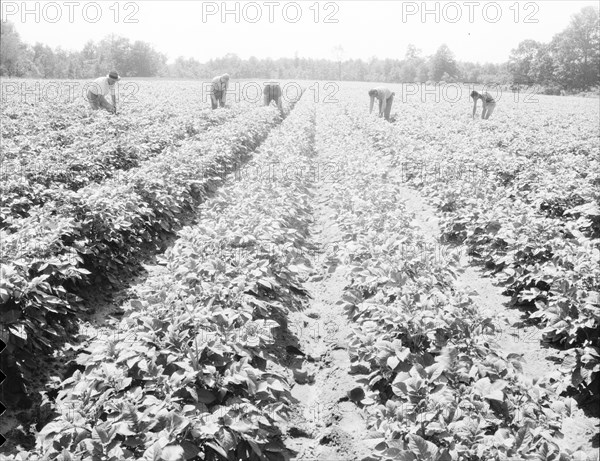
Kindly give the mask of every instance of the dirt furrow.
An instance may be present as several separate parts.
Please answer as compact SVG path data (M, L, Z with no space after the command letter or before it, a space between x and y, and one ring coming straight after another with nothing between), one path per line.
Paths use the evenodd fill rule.
M0 449L2 453L11 453L18 449L31 449L35 442L33 434L51 420L55 414L50 403L57 391L60 382L70 377L78 369L84 369L78 362L79 357L87 354L86 347L95 340L128 341L128 332L121 331L118 327L120 320L125 313L124 308L128 300L140 298L145 282L150 278L159 276L166 271L162 259L168 248L172 247L179 238L178 231L186 226L196 224L196 209L182 213L180 221L170 232L157 237L155 241L144 246L137 257L135 274L125 270L117 274L113 283L104 282L77 290L77 295L82 298L86 310L79 315L77 334L70 341L56 349L51 357L36 357L38 370L28 395L24 395L20 387L15 390L15 395L4 395L3 402L9 402L21 399L27 401L27 406L12 408L4 413L0 422L0 431L8 440ZM231 171L224 171L215 176L210 183L205 201L210 199L230 178ZM236 167L241 168L250 160L255 152L259 150L267 135L249 152L242 153ZM292 111L296 103L292 103L279 120L269 131L279 126Z
M440 230L439 219L434 210L417 191L408 187L401 187L402 195L407 211L414 214L413 224L420 229L437 256L450 261L453 253L458 256L459 270L456 283L457 287L465 290L483 315L488 317L496 327L495 331L489 330L490 339L496 343L504 354L518 354L522 356L523 373L534 382L544 379L552 380L559 375L556 363L562 363L564 352L544 347L541 341L541 330L534 325L524 323L520 312L508 306L509 298L502 295L502 288L494 284L490 278L484 277L478 268L470 264L466 248L462 247L451 249L439 242ZM561 431L564 435L561 446L572 450L580 448L589 455L589 460L598 459L597 449L598 443L598 420L587 416L581 408L574 406L572 415L564 419Z
M300 356L292 366L295 382L291 393L298 403L286 429L288 436L285 444L293 454L292 459L296 461L336 461L369 460L374 443L370 443L365 414L356 403L362 398L357 391L360 387L361 374L351 374L351 366L347 343L351 328L346 315L338 302L342 297L347 280L345 266L338 266L330 273L322 263L334 245L343 238L335 219L335 210L327 205L334 193L332 183L328 181L318 181L314 195L318 200L314 207L314 221L310 233L317 249L313 257L314 272L304 286L311 299L305 311L290 313L288 328L298 339L298 348L306 356ZM329 158L326 149L321 149L317 139L318 164L323 165L340 159Z

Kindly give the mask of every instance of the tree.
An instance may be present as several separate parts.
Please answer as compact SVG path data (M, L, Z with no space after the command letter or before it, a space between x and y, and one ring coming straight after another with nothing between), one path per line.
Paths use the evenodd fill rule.
M525 40L518 44L517 48L512 50L510 55L509 62L510 70L512 77L514 83L531 85L534 81L532 68L536 65L536 60L539 59L539 53L543 46L541 43L534 40Z
M70 78L69 71L69 64L71 60L71 56L68 51L64 50L59 47L55 50L54 55L54 64L55 68L53 77L60 78Z
M154 50L150 44L140 41L135 41L131 47L129 54L129 62L131 75L141 77L151 77L157 75L158 71L163 67L166 61L166 57Z
M98 58L98 65L100 74L105 74L113 69L118 71L121 76L131 76L132 72L132 66L129 60L131 48L131 44L128 38L118 36L111 34L100 41L97 47L99 55Z
M408 83L421 80L418 77L419 69L423 67L424 59L420 56L421 50L417 48L414 44L408 44L405 54L405 59L397 64L395 67L395 72L394 77L397 77L397 81L404 83Z
M33 48L33 63L40 77L45 78L49 78L55 75L55 71L56 61L53 50L48 46L40 43L36 43Z
M480 83L481 66L478 63L466 62L460 65L461 71L462 76L463 74L463 82L472 83Z
M426 62L422 62L417 68L417 77L416 75L417 82L424 83L428 80L429 72L430 74L430 69L427 63Z
M558 83L567 88L585 90L600 84L600 44L599 21L599 10L590 6L584 8L578 13L574 15L567 29L553 37L550 52L555 63L555 78Z
M347 60L341 44L333 48L331 59L319 59L299 58L297 51L293 57L274 59L240 58L233 53L202 63L192 58L177 58L173 64L166 65L166 56L154 49L151 44L141 41L130 42L127 38L110 35L98 42L88 41L81 51L58 50L37 42L32 48L22 42L13 24L9 22L0 22L0 75L51 78L90 78L104 75L113 68L123 76L149 77L158 75L185 78L210 78L228 71L233 78L330 80L339 79L362 81L397 82L455 81L461 79L474 83L502 83L510 81L522 84L541 84L549 86L583 90L600 85L600 46L598 8L586 7L573 16L567 28L554 36L550 43L541 43L534 40L524 40L511 52L509 62L500 64L458 63L446 44L441 45L433 56L425 58L414 44L408 44L403 59L388 59L373 57L367 60Z
M417 68L412 61L403 61L399 69L398 78L401 83L408 83L416 81L417 72Z
M458 68L453 54L446 44L442 44L438 49L431 61L431 67L429 75L432 80L436 81L440 81L445 72L452 77L458 77Z
M332 54L334 59L338 64L338 78L341 82L342 78L342 62L345 56L345 52L344 49L341 44L337 44L332 50Z
M553 59L551 47L547 44L542 44L538 50L536 55L530 65L529 74L531 83L546 85L556 85L556 69L555 60Z
M417 48L414 44L408 44L407 49L405 55L405 59L408 61L419 59L420 57L421 50Z
M94 42L90 40L84 45L83 49L80 54L81 65L83 77L90 78L97 76L102 75L102 69L100 63L100 54L97 46Z
M22 62L22 56L25 46L21 41L20 37L16 30L15 25L9 22L0 21L0 70L2 75L15 76L22 76L22 69L18 69Z

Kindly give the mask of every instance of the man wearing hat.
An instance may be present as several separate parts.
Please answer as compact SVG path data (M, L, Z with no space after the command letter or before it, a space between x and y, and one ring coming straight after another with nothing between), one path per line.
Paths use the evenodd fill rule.
M116 82L120 79L116 71L111 71L107 76L101 77L94 80L90 86L87 93L87 99L92 109L97 110L101 108L105 109L109 112L116 113L116 94L115 90L116 86ZM112 100L112 105L106 100L105 96L109 94L110 92Z
M226 73L216 77L212 79L211 98L212 108L213 110L220 106L221 107L225 107L226 98L226 94L228 87L230 76Z

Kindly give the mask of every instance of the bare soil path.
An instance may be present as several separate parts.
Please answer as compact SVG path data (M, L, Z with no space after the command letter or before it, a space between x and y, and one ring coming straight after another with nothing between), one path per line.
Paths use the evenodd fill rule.
M303 286L310 298L304 310L290 313L286 323L290 341L286 341L287 352L292 358L289 363L293 397L297 400L291 418L282 428L291 461L373 461L372 453L380 435L369 430L367 414L359 402L361 398L356 391L363 387L361 370L351 367L347 343L352 327L340 304L347 281L346 267L340 264L331 273L323 262L328 251L342 239L342 233L336 223L336 211L329 205L336 194L334 181L316 181L314 193L314 220L311 230L311 238L317 250L312 256L314 269ZM523 355L523 371L532 381L542 379L557 372L556 362L561 360L560 351L542 347L539 328L523 324L519 312L507 307L508 298L501 294L502 290L481 274L470 262L462 250L457 286L467 290L482 313L487 314L500 329L490 333L490 340L494 340L504 354L517 353ZM158 276L163 269L158 259L144 265L145 272L126 289L110 299L104 299L99 292L96 314L89 318L84 336L110 335L115 316L119 316L121 305L129 298L139 296L143 282L149 275ZM575 407L572 416L563 421L563 446L572 450L580 448L588 454L587 461L598 460L597 446L598 420L585 415L581 409ZM450 254L451 250L441 245L438 239L440 235L439 218L434 210L416 190L402 186L399 200L405 202L407 212L414 214L413 224L419 228L428 242L438 248L440 257ZM315 162L321 165L341 162L324 146L324 136L317 136L315 148L317 155ZM392 181L400 176L391 174Z
M346 281L343 267L339 267L331 274L318 273L304 285L312 299L306 311L291 314L289 328L296 332L299 342L299 349L306 354L295 374L295 383L291 395L299 401L288 429L287 446L296 454L293 459L300 461L332 461L367 460L370 452L366 439L367 435L366 417L358 406L350 399L351 391L359 386L360 375L350 375L350 360L347 350L347 338L350 332L350 326L343 310L336 302L341 298ZM337 240L338 228L327 220L331 212L324 204L316 210L316 223L326 230L316 231L313 235L324 247Z
M44 356L34 357L36 372L29 384L27 396L20 385L10 394L6 392L6 381L0 390L0 401L12 404L0 417L0 432L7 440L0 448L0 461L3 459L3 453L12 453L33 448L35 441L35 433L50 421L53 414L50 403L42 395L55 395L58 391L58 384L72 375L79 366L76 358L86 351L86 347L93 341L99 339L126 340L128 333L118 329L121 317L125 314L123 307L128 300L138 298L145 281L165 270L160 258L179 238L177 232L182 228L196 223L196 210L183 212L179 223L172 230L156 237L155 241L146 245L139 254L135 264L135 271L125 270L115 275L116 283L105 281L78 290L77 295L81 297L84 311L79 314L77 334L55 350L52 356ZM207 200L223 185L232 171L222 172L207 183ZM249 160L265 139L258 141L251 151L240 155L238 167ZM276 128L293 110L295 103L286 108L282 118L270 128ZM14 405L14 399L20 399L27 403L18 406Z
M494 284L489 277L485 277L479 269L471 264L465 248L454 249L460 256L460 271L457 281L457 286L467 291L482 314L492 319L497 328L495 332L490 331L491 340L495 341L504 354L516 353L523 356L523 373L533 381L549 378L557 372L557 363L562 363L565 354L561 351L543 346L541 342L541 330L536 326L524 323L520 311L508 307L509 297L502 295L502 288ZM582 409L574 405L572 415L564 419L561 432L565 435L561 447L573 450L580 449L587 454L587 461L598 460L598 436L600 425L598 418L587 416ZM422 230L423 234L437 249L436 253L441 257L449 256L453 250L439 243L440 230L439 219L434 210L416 190L406 187L402 188L407 211L414 213L414 224Z
M342 234L336 223L335 210L328 205L334 193L335 183L328 181L317 181L315 188L314 220L311 231L313 242L317 248L312 259L315 270L304 286L311 298L305 311L290 313L288 329L295 334L298 340L298 348L307 355L298 359L297 368L293 369L295 382L291 393L298 402L291 420L286 428L287 436L286 445L293 454L292 459L296 461L337 461L370 460L376 434L370 434L367 428L366 415L354 400L356 396L352 391L360 387L361 373L351 374L351 365L346 343L352 327L341 306L336 304L342 297L346 281L345 265L338 266L331 274L322 263L333 246L342 239ZM316 150L318 155L315 161L318 165L334 163L340 159L332 158L317 136Z
M295 454L291 459L301 461L345 461L370 459L378 434L369 432L366 412L349 397L352 390L361 386L360 375L352 375L347 348L347 338L351 330L347 317L336 303L341 298L347 279L344 265L338 266L333 273L327 273L315 258L316 273L304 284L312 299L305 311L291 314L288 328L296 333L299 349L307 355L298 359L294 375L296 379L292 392L299 404L287 429L287 447ZM559 373L557 364L564 360L560 351L542 346L540 328L524 323L520 312L508 306L509 298L502 295L502 289L470 262L464 248L450 248L440 243L440 218L417 190L402 186L398 200L405 202L406 211L414 215L413 225L419 228L425 238L441 258L450 257L451 252L460 254L456 285L469 294L484 316L490 317L497 330L489 332L490 338L504 354L522 354L524 375L533 382L544 379L550 380ZM574 404L572 414L562 421L562 447L574 451L579 449L586 453L585 461L598 460L598 419L587 415ZM316 184L314 214L315 221L311 232L314 244L325 252L343 237L336 224L335 211L327 205L335 194L332 183L322 182ZM317 135L318 163L338 162L342 159L328 156L327 150L320 146ZM390 180L401 181L401 176L391 173ZM354 150L353 155L362 155Z

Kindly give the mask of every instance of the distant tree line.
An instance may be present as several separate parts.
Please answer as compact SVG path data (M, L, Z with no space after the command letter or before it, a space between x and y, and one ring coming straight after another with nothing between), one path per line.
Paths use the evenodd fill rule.
M161 70L165 69L167 58L164 54L158 52L148 43L141 41L132 42L127 38L114 35L108 36L96 43L92 41L87 42L81 51L69 51L59 48L55 49L40 43L30 46L22 42L14 25L9 22L0 22L0 75L14 77L76 79L96 77L107 74L110 69L117 69L121 75L131 77L154 77L160 75Z
M513 83L529 85L536 84L568 90L586 90L600 85L600 40L599 9L590 6L584 8L578 13L573 16L569 25L565 30L555 35L549 43L543 43L532 40L526 40L521 42L516 49L512 50L508 66Z
M342 60L343 50L339 45L334 51L335 59L286 58L272 59L261 59L254 57L243 59L234 54L226 54L221 58L202 63L193 58L178 57L173 63L167 64L167 57L145 42L139 41L132 42L127 38L111 35L98 42L89 41L80 52L54 49L40 43L30 46L22 42L13 24L1 23L0 75L23 77L52 78L90 78L105 74L108 69L117 69L124 77L156 77L206 79L227 72L234 78L376 81L395 83L422 82L466 82L482 84L497 84L542 85L552 92L586 90L600 85L599 9L589 6L574 15L568 27L554 36L549 44L530 40L523 41L511 53L508 61L500 64L488 63L458 62L449 48L443 43L432 56L424 56L413 44L409 45L402 59Z

